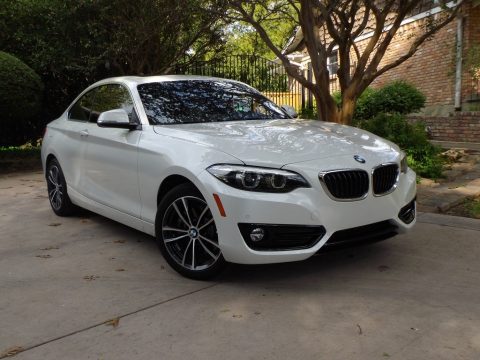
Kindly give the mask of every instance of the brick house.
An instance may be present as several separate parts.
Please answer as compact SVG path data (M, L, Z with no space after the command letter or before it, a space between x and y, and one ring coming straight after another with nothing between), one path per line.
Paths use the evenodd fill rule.
M460 15L423 44L413 56L401 65L387 72L375 80L372 86L378 87L394 80L405 80L417 86L427 97L426 106L422 113L413 117L425 121L431 130L432 139L442 140L480 142L480 83L479 76L475 78L465 61L471 51L477 50L480 54L480 4L474 1L464 1ZM404 53L409 46L415 30L431 17L444 10L438 4L438 0L424 0L410 16L404 20L384 57L383 62L388 62ZM286 49L291 60L304 69L308 68L309 58L303 47L301 32L297 32ZM330 73L335 74L338 63L338 55L335 51L328 60ZM360 48L368 42L368 34L358 37L356 43ZM338 87L336 75L331 75L331 89L335 91ZM459 48L463 59L460 63L456 61Z

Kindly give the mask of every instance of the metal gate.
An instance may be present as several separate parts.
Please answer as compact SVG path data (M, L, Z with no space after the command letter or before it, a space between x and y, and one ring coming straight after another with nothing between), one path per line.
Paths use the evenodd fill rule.
M307 108L312 108L314 104L311 93L299 83L287 75L286 71L282 64L260 57L255 56L237 55L233 55L224 58L201 62L195 62L185 65L176 66L176 74L199 75L226 78L243 82L248 84L257 89L277 104L293 106L298 111ZM309 70L299 70L300 71L305 71L305 77L311 77Z

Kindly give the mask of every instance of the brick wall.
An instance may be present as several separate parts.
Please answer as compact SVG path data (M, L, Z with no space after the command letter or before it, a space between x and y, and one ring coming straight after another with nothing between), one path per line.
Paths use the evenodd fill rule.
M372 86L381 86L393 80L403 79L412 83L420 89L427 97L425 114L439 114L446 115L454 110L455 84L455 75L456 35L457 20L453 21L434 35L431 39L426 41L414 55L400 66L384 74L374 82ZM466 2L463 7L464 21L464 39L463 43L464 57L472 46L480 44L480 5L473 6L471 2ZM412 35L421 31L425 19L406 25L400 28L391 45L387 51L381 65L389 62L404 53L414 38ZM477 110L478 106L473 107L468 103L478 100L480 92L479 85L472 80L472 75L464 65L462 76L462 109L467 110Z
M394 80L405 80L413 84L425 94L427 99L426 106L431 107L436 105L451 106L453 111L455 81L454 77L455 61L456 23L457 22L453 21L434 35L431 40L427 40L413 56L405 62L396 68L386 73L374 81L373 86L378 87L382 86ZM424 25L424 21L419 21L403 26L395 37L389 49L386 53L382 61L380 66L390 62L406 52L414 39L411 35L420 32L420 28Z
M408 118L412 121L423 121L429 129L432 140L480 143L480 112L460 112L450 116L411 116Z
M455 90L457 19L453 21L440 30L430 39L426 41L412 57L399 66L385 73L373 82L372 87L380 87L394 80L405 80L411 83L421 90L426 96L426 108L422 112L423 116L410 116L414 120L423 120L431 130L432 138L436 140L453 141L480 142L480 97L480 83L474 82L468 68L464 65L462 76L462 108L464 112L456 113L454 108ZM401 26L387 50L380 64L379 68L405 54L416 37L423 32L427 19L425 18ZM480 4L474 6L471 1L465 1L463 7L462 12L464 16L464 57L473 45L480 45ZM367 45L368 38L356 43L361 53ZM352 49L351 58L352 62L358 60Z
M394 80L405 80L413 84L427 96L425 114L430 115L446 115L454 111L455 85L457 20L455 19L422 44L417 52L409 59L399 66L387 72L373 82L372 87L380 87ZM393 39L380 64L379 68L391 62L407 52L416 37L424 32L429 18L424 18L401 26ZM480 5L472 6L471 0L463 4L464 24L464 57L474 44L480 44ZM462 77L462 97L463 109L467 111L477 110L478 106L472 108L468 103L472 101L472 90L476 95L479 84L473 83L471 73L464 66ZM367 45L370 38L356 42L361 53ZM352 63L358 61L355 53L352 49L351 58ZM332 80L332 88L337 89L339 84ZM437 14L432 16L437 19L441 14Z
M474 6L470 5L465 12L464 25L464 57L468 52L473 46L480 46L480 5ZM478 100L480 96L480 84L472 79L472 75L468 68L464 68L462 80L463 85L462 88L462 99L467 102Z

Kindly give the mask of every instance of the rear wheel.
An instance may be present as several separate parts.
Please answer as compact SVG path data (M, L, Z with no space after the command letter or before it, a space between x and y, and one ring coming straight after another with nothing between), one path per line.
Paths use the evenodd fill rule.
M219 274L226 264L221 252L218 242L218 237L215 222L208 205L198 190L192 184L182 184L171 190L162 200L158 208L156 219L156 238L161 251L170 266L184 276L195 279L207 279Z
M68 216L74 213L76 209L75 205L71 201L68 195L66 182L61 167L56 159L51 159L48 163L46 171L46 176L48 196L52 209L57 216Z

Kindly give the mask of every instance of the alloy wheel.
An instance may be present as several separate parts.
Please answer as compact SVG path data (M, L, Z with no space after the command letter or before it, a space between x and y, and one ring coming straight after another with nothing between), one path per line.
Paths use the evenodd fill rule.
M49 168L47 176L47 186L49 199L51 204L54 209L58 211L61 207L64 199L64 191L60 175L60 171L57 165L53 164Z
M212 214L207 204L203 199L193 196L185 196L176 199L170 204L164 214L162 222L162 236L165 247L168 252L177 264L188 270L198 271L207 269L213 266L221 256L221 251L218 244L218 238L216 228Z

